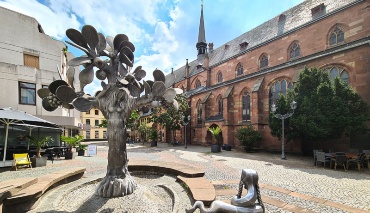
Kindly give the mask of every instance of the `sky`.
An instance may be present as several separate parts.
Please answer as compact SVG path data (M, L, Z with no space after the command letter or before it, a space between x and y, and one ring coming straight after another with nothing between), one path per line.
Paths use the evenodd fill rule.
M114 36L118 34L126 34L135 46L135 62L134 67L141 65L146 72L148 77L152 79L152 72L157 68L167 73L184 65L187 59L191 61L196 59L197 53L196 46L198 35L201 4L201 0L82 0L0 0L0 6L34 17L41 25L46 34L61 41L69 41L64 32L71 27L80 31L83 26L87 24L91 25L106 36ZM208 42L213 42L216 48L278 15L303 1L304 0L203 0L206 40ZM102 87L97 79L91 84L86 87L86 93L93 94ZM84 54L80 51L68 45L71 52L77 57Z

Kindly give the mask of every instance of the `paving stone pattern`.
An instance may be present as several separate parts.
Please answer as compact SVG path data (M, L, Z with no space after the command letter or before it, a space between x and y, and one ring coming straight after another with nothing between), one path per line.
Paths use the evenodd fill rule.
M205 177L214 184L218 200L230 201L232 190L237 190L240 178L241 170L247 168L256 170L259 175L259 181L267 212L370 212L370 170L361 171L353 170L345 171L313 166L312 158L299 156L287 156L288 160L281 160L279 154L261 153L248 153L236 151L224 151L215 154L210 152L210 147L195 146L189 145L186 150L183 145L174 147L165 143L158 143L158 147L151 147L149 143L144 146L138 144L128 145L128 159L134 161L144 161L149 160L153 161L179 163L205 170ZM17 178L42 176L59 170L77 166L86 167L85 178L105 175L106 171L108 146L106 142L98 142L98 156L84 157L78 157L74 160L55 160L53 165L49 160L47 167L9 171L2 169L0 173L0 181Z

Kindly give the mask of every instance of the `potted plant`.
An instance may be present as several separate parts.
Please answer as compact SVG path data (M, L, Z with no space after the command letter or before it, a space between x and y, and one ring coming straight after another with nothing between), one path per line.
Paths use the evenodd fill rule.
M218 127L212 127L208 129L215 139L216 141L216 143L211 145L211 152L215 153L220 152L221 152L221 141L220 139L222 131L221 131L220 127L216 126Z
M40 153L42 147L46 146L47 145L54 140L49 136L43 137L36 137L28 135L29 136L26 136L29 140L30 145L36 146L36 157L31 157L30 159L32 163L32 167L39 167L46 166L47 161L47 157L42 157Z
M157 130L155 129L151 129L150 131L149 138L151 141L151 146L157 146L157 140L159 135Z
M83 140L83 136L82 135L70 136L63 136L62 134L61 139L61 140L68 144L69 148L69 149L65 154L65 159L74 159L76 155L76 153L72 151L72 148L76 146Z
M77 151L78 149L77 153L78 151L78 156L84 156L85 154L85 150L87 150L87 145L79 143L77 146Z
M249 127L243 127L238 129L235 136L245 148L245 151L250 152L253 150L251 149L258 147L260 143L263 139L263 137L261 133L253 128L252 125L247 126Z

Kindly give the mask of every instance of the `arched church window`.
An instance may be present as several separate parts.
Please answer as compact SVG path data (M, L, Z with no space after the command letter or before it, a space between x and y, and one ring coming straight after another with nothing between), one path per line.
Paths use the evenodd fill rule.
M198 104L197 111L197 124L200 125L202 124L202 104Z
M329 76L331 80L336 79L334 78L338 77L342 80L348 85L349 85L349 77L348 73L344 68L338 67L329 67L324 70L324 72L328 73Z
M195 88L197 88L201 87L201 84L199 79L197 79L195 83Z
M236 76L242 75L244 72L243 66L240 64L238 64L237 69L235 70L237 70L236 74L238 75Z
M242 96L242 119L243 121L247 121L250 120L250 96L247 90L245 90Z
M336 45L344 42L344 33L342 29L338 26L336 26L334 30L330 33L330 46Z
M218 100L218 114L221 115L223 114L223 101L221 97L219 97Z
M266 54L263 54L260 59L260 69L261 69L268 66L268 58Z
M298 43L299 42L295 42L295 44L294 42L290 49L290 59L294 59L295 58L300 57L300 47Z
M285 79L284 79L276 81L272 84L271 84L269 92L269 106L271 106L274 102L276 105L276 102L279 96L279 94L286 96L287 92L288 91L293 89L293 83L292 83Z
M219 83L223 81L222 73L220 71L217 75L217 82Z

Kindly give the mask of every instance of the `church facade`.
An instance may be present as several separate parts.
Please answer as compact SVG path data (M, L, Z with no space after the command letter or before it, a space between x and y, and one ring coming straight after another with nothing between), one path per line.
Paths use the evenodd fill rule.
M201 12L198 41L195 46L197 50L197 59L193 61L186 60L186 64L173 72L176 76L174 87L183 89L191 108L191 121L186 129L178 132L177 138L186 138L188 144L195 144L206 145L212 143L212 135L208 132L209 127L218 126L222 129L222 143L236 147L240 146L240 142L234 137L237 129L251 124L263 133L264 139L261 148L268 150L281 150L281 143L277 138L271 136L268 124L268 117L271 105L276 99L280 93L285 94L293 87L304 67L317 67L328 72L331 78L339 77L350 85L366 102L370 104L370 1L364 0L307 0L270 20L226 43L216 48L213 43L207 43L205 34L203 8ZM339 140L326 143L329 148L333 142L343 150L357 146L352 136L345 136ZM306 148L299 140L287 143L286 150L290 152L303 152Z

